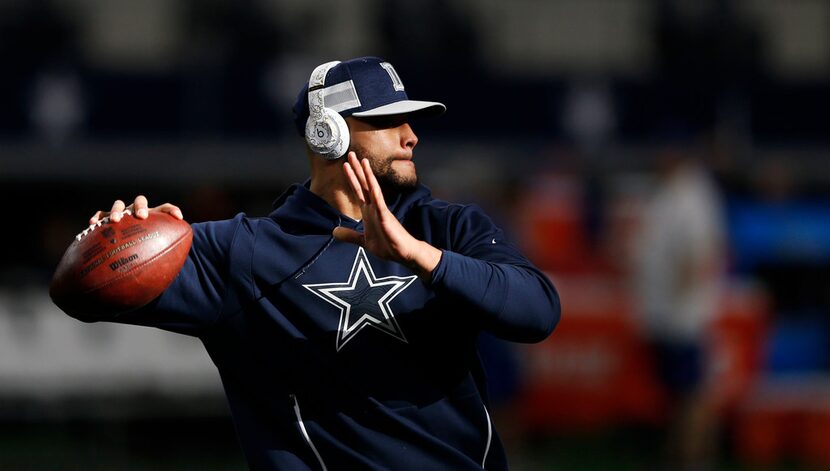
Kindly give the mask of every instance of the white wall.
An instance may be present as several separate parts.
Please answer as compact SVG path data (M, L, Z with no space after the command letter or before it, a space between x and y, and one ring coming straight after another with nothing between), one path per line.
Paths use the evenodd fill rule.
M45 288L33 288L20 292L0 291L0 396L28 397L48 400L83 394L125 394L150 392L165 395L222 394L218 373L199 340L151 328L103 323L89 324L80 322L62 313L50 300Z

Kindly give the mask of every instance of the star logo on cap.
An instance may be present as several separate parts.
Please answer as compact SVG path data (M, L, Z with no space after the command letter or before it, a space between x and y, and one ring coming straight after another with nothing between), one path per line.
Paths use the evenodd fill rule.
M328 303L338 308L340 312L340 317L336 342L337 352L366 327L372 327L405 343L408 342L396 319L389 303L415 281L416 275L406 277L390 276L379 278L375 275L364 249L359 247L347 282L340 282L302 285L307 289Z

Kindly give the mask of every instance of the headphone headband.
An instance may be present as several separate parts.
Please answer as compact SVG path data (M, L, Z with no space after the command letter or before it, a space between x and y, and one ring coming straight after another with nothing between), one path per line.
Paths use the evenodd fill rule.
M329 70L341 62L339 61L331 61L320 65L315 68L310 77L309 82L309 91L313 88L320 87L324 85L326 76Z

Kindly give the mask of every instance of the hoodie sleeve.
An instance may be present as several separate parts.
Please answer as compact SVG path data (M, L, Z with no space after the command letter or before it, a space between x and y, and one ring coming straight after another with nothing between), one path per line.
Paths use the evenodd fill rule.
M558 293L548 278L522 255L517 249L506 241L503 232L475 205L465 206L450 218L448 229L449 247L443 250L442 258L433 272L432 283L436 290L457 297L476 311L484 328L497 336L507 340L522 342L540 342L550 335L560 318L560 305Z
M175 280L159 297L144 308L118 316L113 321L123 323L156 327L166 330L191 335L197 335L206 327L216 322L221 314L229 281L229 255L235 239L243 227L241 214L234 219L192 224L193 244L184 265Z

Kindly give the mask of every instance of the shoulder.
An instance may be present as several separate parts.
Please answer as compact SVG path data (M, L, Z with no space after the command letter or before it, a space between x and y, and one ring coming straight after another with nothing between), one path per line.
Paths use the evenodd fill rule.
M495 237L499 237L500 230L479 205L468 203L455 203L431 197L427 197L420 200L412 206L406 218L408 228L415 230L421 229L424 235L431 234L431 240L444 248L452 250L460 250L478 239L490 241Z
M474 203L461 203L451 202L433 197L430 195L418 200L413 206L410 211L425 213L448 218L462 218L477 215L486 216L482 208L478 205Z
M193 247L224 252L230 251L232 247L240 245L245 246L250 246L263 226L274 225L268 218L256 217L249 217L244 213L240 213L230 219L200 222L192 224L194 238Z
M432 198L428 201L425 201L420 207L421 211L440 217L446 220L447 224L460 225L483 222L489 224L493 224L491 219L479 205L474 203L456 203Z
M198 237L208 240L220 243L224 241L228 241L233 238L240 228L248 226L247 222L250 220L244 213L240 213L230 219L198 222L191 225L194 233L194 238Z

